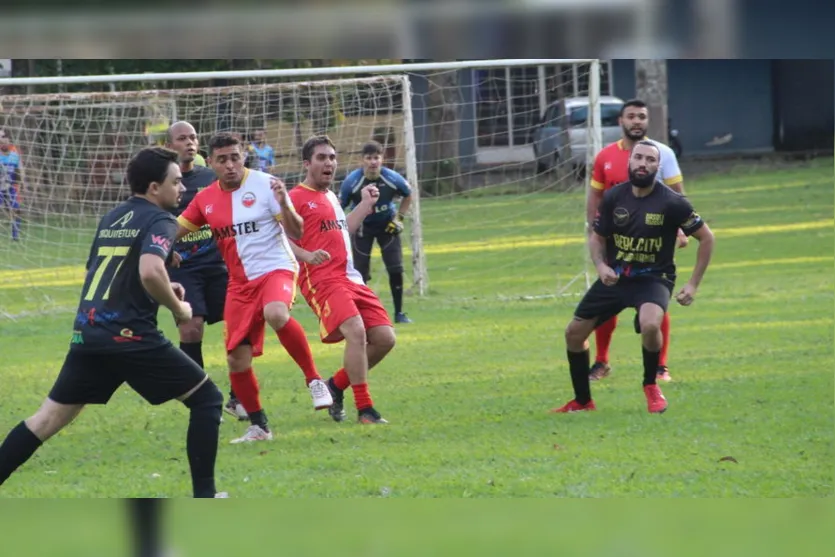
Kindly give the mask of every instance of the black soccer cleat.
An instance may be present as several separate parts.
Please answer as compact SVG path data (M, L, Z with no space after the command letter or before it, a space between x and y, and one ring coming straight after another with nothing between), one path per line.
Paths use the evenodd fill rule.
M333 382L332 376L327 382L327 385L333 400L332 405L328 408L328 412L332 419L337 422L341 422L345 420L347 416L344 410L344 391L337 389Z
M361 424L386 424L389 422L383 418L373 407L369 407L358 411L358 422Z

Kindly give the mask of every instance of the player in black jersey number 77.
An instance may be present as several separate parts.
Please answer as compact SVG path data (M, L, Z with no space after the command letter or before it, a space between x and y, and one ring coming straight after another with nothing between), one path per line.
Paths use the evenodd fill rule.
M663 413L667 407L667 402L656 382L658 364L662 343L661 324L675 285L676 269L674 257L679 229L699 240L696 263L689 281L676 295L676 300L683 306L690 306L709 263L714 243L713 234L686 198L656 180L660 158L659 148L650 141L640 141L633 147L629 161L629 181L615 186L606 192L598 208L589 245L599 278L590 288L578 305L565 333L570 372L575 398L554 412L571 412L596 409L590 393L588 338L595 328L630 306L638 311L638 329L641 334L644 372L643 386L649 413Z
M127 174L132 196L104 216L98 225L87 262L87 270L67 355L60 373L48 397L35 414L12 429L0 448L0 485L46 441L70 423L87 404L105 404L124 382L151 404L158 405L173 399L180 400L191 411L186 441L194 497L217 498L214 473L223 398L217 387L194 361L167 340L157 326L157 314L160 304L169 309L177 321L190 320L192 313L190 305L183 301L183 286L169 281L165 263L170 257L177 229L176 221L169 211L176 207L183 190L176 152L158 146L141 150L128 164Z

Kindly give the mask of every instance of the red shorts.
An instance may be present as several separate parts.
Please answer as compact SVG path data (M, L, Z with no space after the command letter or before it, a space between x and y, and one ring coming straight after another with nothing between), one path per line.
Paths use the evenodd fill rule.
M288 309L292 307L296 291L296 274L288 270L276 270L251 281L244 283L230 281L228 285L224 310L224 332L227 354L245 342L252 346L253 358L262 355L265 329L264 307L271 302L281 302L287 305Z
M355 283L347 279L307 293L307 302L319 319L320 325L320 336L323 343L336 343L345 339L339 329L340 325L350 318L358 315L362 318L366 330L379 326L392 326L388 314L376 294L365 285Z

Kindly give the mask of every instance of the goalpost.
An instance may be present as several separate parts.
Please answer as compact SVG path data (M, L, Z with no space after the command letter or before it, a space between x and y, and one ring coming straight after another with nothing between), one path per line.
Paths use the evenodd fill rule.
M126 162L141 147L164 140L165 129L178 118L194 124L203 146L216 131L237 131L247 140L253 131L262 130L276 154L275 165L267 170L293 185L303 177L300 146L311 134L326 133L334 140L340 159L337 181L359 164L359 151L363 142L374 138L384 145L386 163L405 176L413 188L408 244L412 274L411 291L421 297L429 293L430 275L426 254L424 230L421 200L432 203L434 221L443 220L449 204L465 198L510 194L522 202L542 192L569 193L571 213L562 214L562 201L548 201L557 208L553 236L571 235L573 243L582 229L584 212L576 212L577 196L586 190L582 176L601 145L600 98L602 77L611 90L608 66L597 60L513 59L272 70L19 78L0 79L0 86L13 93L0 96L0 123L20 157L22 240L11 242L11 215L6 204L0 208L0 318L74 307L89 243L98 218L130 193L125 181ZM583 241L566 259L565 268L574 270L559 281L549 294L562 294L582 279L589 282ZM561 107L562 98L588 97L587 116L578 124ZM457 259L464 268L474 252L468 246ZM571 128L587 132L580 143ZM518 209L516 216L528 215L528 209Z

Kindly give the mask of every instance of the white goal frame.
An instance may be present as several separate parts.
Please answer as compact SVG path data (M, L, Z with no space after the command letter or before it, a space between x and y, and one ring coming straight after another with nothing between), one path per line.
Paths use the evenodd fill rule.
M279 78L319 78L329 76L339 79L340 75L366 74L398 76L402 81L403 114L404 120L403 140L405 149L406 177L413 188L411 211L411 242L413 271L413 291L420 296L427 295L429 288L429 278L424 250L420 206L420 193L411 90L409 73L459 70L590 63L589 86L589 102L592 116L586 119L588 134L586 182L590 179L594 158L601 148L602 136L599 99L600 95L600 59L495 59L460 61L314 68L152 73L72 76L0 78L0 86L23 86L118 83L123 82L136 82L151 83L185 81L260 79ZM583 269L567 284L561 289L561 294L573 283L584 278L587 288L590 281L588 270L588 254ZM63 93L64 96L86 96L86 93Z

